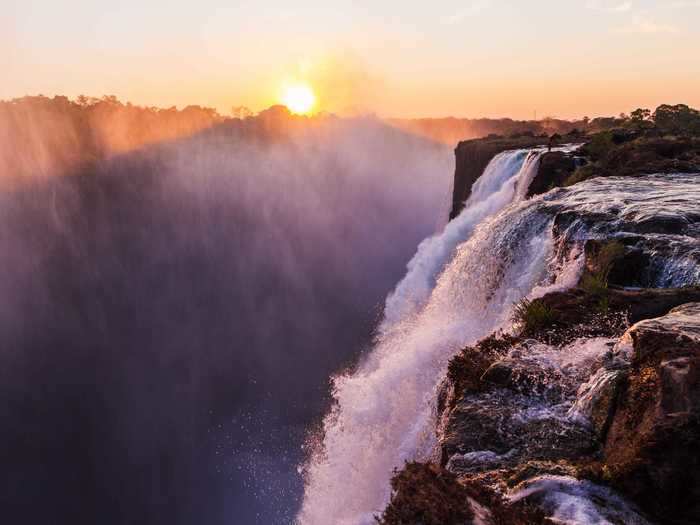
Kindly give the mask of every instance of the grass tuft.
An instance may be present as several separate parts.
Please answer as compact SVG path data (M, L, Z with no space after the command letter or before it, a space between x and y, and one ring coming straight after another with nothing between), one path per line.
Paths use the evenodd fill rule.
M531 300L523 299L514 305L513 320L520 328L523 335L530 335L544 328L551 326L556 320L556 312L547 305L540 299Z
M584 274L579 284L580 288L590 295L603 298L607 296L608 291L609 277L615 263L625 255L626 250L624 245L618 241L612 241L603 245L595 257L595 269Z

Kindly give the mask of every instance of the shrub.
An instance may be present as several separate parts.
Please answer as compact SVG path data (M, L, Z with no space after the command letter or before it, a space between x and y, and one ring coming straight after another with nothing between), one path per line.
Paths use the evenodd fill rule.
M540 299L531 300L523 299L515 305L513 315L513 321L520 327L522 334L532 334L537 331L552 325L556 319L556 313Z
M582 149L590 156L592 160L597 161L605 158L615 146L614 133L611 131L605 131L593 135L590 141L584 145Z
M580 288L587 292L588 294L599 297L604 297L607 293L610 273L616 261L623 257L626 251L625 247L620 241L611 241L602 245L594 257L592 265L595 269L584 274L579 284Z
M596 176L598 172L597 166L593 164L587 164L587 165L578 167L564 182L564 186L570 186Z
M599 274L594 274L588 273L583 276L579 284L580 288L590 295L595 296L603 296L607 294L608 284Z
M624 256L626 251L625 247L620 241L611 241L602 246L597 258L597 263L603 279L607 283L610 272L615 262Z

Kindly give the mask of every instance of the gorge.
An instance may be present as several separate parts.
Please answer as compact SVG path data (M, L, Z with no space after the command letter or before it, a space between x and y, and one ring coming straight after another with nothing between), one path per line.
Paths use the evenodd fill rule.
M73 102L64 98L33 97L1 103L0 185L0 288L0 357L5 483L0 493L1 507L18 522L145 523L461 524L466 523L689 523L697 518L697 304L700 300L699 192L700 146L695 128L664 123L663 114L686 114L680 105L658 110L658 122L614 119L548 136L527 130L459 142L455 150L376 118L300 117L279 106L243 119L225 119L204 108L158 110L124 105L110 98Z

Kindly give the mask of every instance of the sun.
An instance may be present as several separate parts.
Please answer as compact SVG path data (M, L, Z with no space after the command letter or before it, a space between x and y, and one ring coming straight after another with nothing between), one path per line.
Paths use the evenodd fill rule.
M281 101L290 111L296 114L310 114L316 103L316 97L310 85L303 83L297 83L288 85L284 87L282 92Z

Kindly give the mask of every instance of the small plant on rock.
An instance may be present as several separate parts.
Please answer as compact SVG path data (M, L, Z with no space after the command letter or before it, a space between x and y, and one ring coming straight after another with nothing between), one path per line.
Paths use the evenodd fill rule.
M610 274L615 263L625 255L625 247L620 241L611 241L602 246L595 257L595 262L594 269L584 274L578 286L590 295L603 298L607 296Z
M600 172L599 168L594 164L586 164L586 165L578 167L572 174L567 177L563 184L565 186L571 186L579 182L586 180L595 176Z
M520 327L522 334L529 335L552 325L556 319L556 313L540 299L530 300L526 298L515 304L513 315L513 321Z

